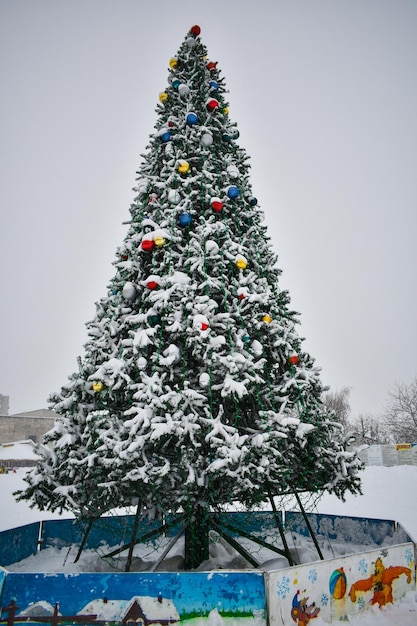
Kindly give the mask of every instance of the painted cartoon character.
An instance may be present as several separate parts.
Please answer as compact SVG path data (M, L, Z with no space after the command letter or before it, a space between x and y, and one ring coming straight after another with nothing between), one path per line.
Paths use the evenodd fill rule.
M320 608L316 607L314 603L308 605L307 603L309 598L307 597L299 598L300 591L297 591L293 598L292 605L291 616L294 622L296 622L297 626L307 626L312 618L316 618L319 612L320 612Z
M356 601L358 591L366 592L373 589L374 593L370 604L379 604L380 607L393 602L392 587L393 581L404 573L407 577L407 582L410 583L412 574L410 569L402 566L394 566L386 568L383 563L381 558L376 559L374 572L369 578L358 581L352 585L349 593L352 603Z

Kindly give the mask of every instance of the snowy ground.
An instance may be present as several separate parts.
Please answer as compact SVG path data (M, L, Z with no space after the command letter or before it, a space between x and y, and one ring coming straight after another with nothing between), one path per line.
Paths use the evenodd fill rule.
M316 512L331 514L389 519L396 519L412 537L417 538L417 467L412 466L380 467L373 466L364 469L362 477L363 496L348 497L345 503L330 495L324 496L317 506ZM23 487L24 469L19 471L0 476L0 485L2 496L2 511L0 519L0 531L19 526L43 519L57 519L57 514L43 513L29 508L26 503L16 502L12 492ZM415 626L417 622L417 606L415 594L409 594L404 600L394 606L389 606L381 610L376 608L350 621L355 626L390 626L394 624L405 626ZM50 548L8 569L16 571L61 571L65 560L65 571L82 571L87 563L82 561L77 567L73 565L67 549L61 550ZM226 551L220 543L214 559L219 563ZM85 555L85 559L97 559L97 569L100 569L100 560L95 553ZM323 623L318 616L313 622L315 626L321 626Z

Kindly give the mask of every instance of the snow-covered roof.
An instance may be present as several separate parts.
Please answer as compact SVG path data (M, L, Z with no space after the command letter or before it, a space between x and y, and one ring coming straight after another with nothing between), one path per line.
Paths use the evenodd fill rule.
M11 459L15 460L19 459L30 460L37 460L40 458L35 454L34 447L34 443L31 439L20 441L0 444L0 462L3 460L7 460Z
M36 410L13 414L7 417L22 417L45 418L54 419L58 416L56 412L46 409L40 409Z
M101 598L93 600L80 610L79 614L86 615L96 615L98 621L109 621L122 619L128 612L132 605L136 602L140 607L144 616L149 621L153 621L157 622L164 621L179 621L179 615L175 606L171 599L162 598L160 602L157 597L145 596L134 596L128 600L109 600Z
M53 606L48 602L44 600L29 604L29 606L19 612L18 615L30 616L34 617L39 616L46 616L53 615L55 610ZM62 614L58 612L58 616Z

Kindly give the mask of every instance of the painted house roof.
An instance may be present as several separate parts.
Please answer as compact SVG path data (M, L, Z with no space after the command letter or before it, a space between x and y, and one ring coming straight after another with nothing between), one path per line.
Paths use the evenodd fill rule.
M149 621L156 621L154 622L167 621L174 622L180 619L176 608L172 600L164 598L160 602L157 597L145 596L135 596L128 600L107 600L102 598L91 601L79 611L79 614L88 615L97 615L97 621L108 621L121 620L135 602L139 605L144 616Z
M54 607L48 602L44 600L29 604L28 607L20 611L17 615L22 615L34 617L39 616L49 616L54 614ZM57 615L62 615L59 611Z

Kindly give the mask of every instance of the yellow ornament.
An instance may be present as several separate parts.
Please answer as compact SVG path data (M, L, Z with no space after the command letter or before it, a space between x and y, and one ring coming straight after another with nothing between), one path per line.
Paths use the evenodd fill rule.
M162 247L166 242L165 238L161 236L157 236L154 238L154 242L157 247Z
M168 94L165 92L163 92L159 94L159 99L162 104L168 100Z
M226 107L223 109L223 113L226 115L230 114L229 113L229 109L230 108Z
M173 69L177 66L178 62L178 59L176 58L171 58L169 62L169 65L171 69Z
M265 314L262 319L265 323L269 323L268 324L272 322L272 318L269 314Z
M178 172L181 174L186 174L190 170L190 166L188 162L182 160L178 166Z
M237 268L242 269L246 269L247 265L247 263L246 259L242 256L239 255L236 259L235 263L236 263Z
M95 381L92 386L93 386L93 388L94 392L98 393L102 391L104 387L104 384L100 381Z

